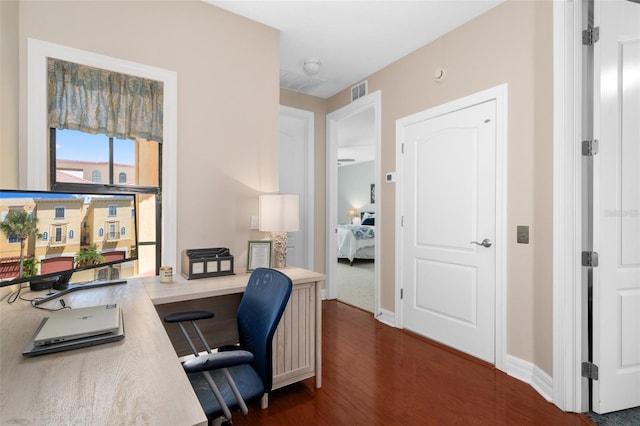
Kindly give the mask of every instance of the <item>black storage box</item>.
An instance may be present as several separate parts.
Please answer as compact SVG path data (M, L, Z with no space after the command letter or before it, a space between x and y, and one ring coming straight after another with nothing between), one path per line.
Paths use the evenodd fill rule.
M229 275L234 275L234 260L232 255L230 255L228 248L205 248L203 249L189 249L183 251L182 256L181 275L188 279L193 279Z

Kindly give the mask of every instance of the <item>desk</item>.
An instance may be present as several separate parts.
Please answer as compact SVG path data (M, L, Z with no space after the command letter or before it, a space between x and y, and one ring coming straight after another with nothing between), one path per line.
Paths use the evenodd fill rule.
M292 294L273 338L273 348L274 372L272 389L274 389L315 376L315 387L321 387L321 348L322 324L321 289L325 278L322 274L295 267L279 269L290 277L293 284ZM211 298L239 295L232 310L227 309L209 308L215 312L216 316L213 323L222 323L223 327L235 330L235 314L240 294L245 289L249 274L238 273L233 275L193 280L187 280L180 276L174 276L174 282L165 284L155 280L144 281L148 293L162 318L168 313L184 310L205 309L214 302ZM185 344L180 351L183 338L175 325L168 325L167 330L175 345L179 355L191 354ZM231 337L233 341L222 339L216 341L215 336L218 332L207 332L207 328L202 327L206 338L214 346L221 344L235 343L237 335Z
M42 319L48 316L48 312L32 308L26 301L16 301L12 306L3 301L0 306L0 424L169 424L173 425L206 424L206 418L183 370L154 306L175 302L242 292L248 278L247 273L231 276L189 281L176 277L176 283L160 284L157 277L130 279L127 284L75 292L64 296L65 302L74 308L116 302L123 308L126 338L120 341L97 346L35 357L25 357L20 354ZM316 290L315 321L315 364L316 386L320 386L321 363L321 315L319 291L325 276L298 268L286 268L282 271L291 276L294 284L301 288L307 285ZM55 299L43 306L48 307L60 306ZM290 380L300 379L280 378L280 387Z

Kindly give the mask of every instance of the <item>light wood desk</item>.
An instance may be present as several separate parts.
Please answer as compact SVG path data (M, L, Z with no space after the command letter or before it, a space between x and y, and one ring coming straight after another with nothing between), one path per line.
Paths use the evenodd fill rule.
M157 277L128 280L128 284L80 291L63 296L67 304L74 308L116 302L123 308L126 337L121 341L92 347L33 357L22 357L22 351L43 318L49 316L48 312L32 308L28 302L18 301L11 305L3 300L0 305L0 424L160 424L183 425L206 424L206 418L185 374L154 306L175 302L242 292L248 278L247 273L234 276L188 281L177 278L173 284L160 284ZM320 386L321 358L321 313L319 291L325 276L297 268L287 268L284 272L290 275L298 288L308 287L314 294L314 342L316 386ZM280 386L301 379L288 377L280 377ZM59 307L57 299L42 306ZM33 296L38 294L26 292L25 296Z
M291 296L273 339L273 352L274 366L273 389L277 388L315 376L315 387L321 387L322 329L321 291L325 278L323 274L295 267L287 267L280 270L289 276L294 284ZM248 273L236 272L236 275L190 280L174 275L173 283L161 283L157 280L144 280L146 289L161 317L169 313L183 310L204 309L210 308L216 315L213 323L221 323L222 327L233 330L236 334L231 336L231 341L223 339L216 340L215 335L219 329L208 333L207 328L202 326L204 335L213 346L237 342L237 331L235 327L235 315L241 292L243 292L249 277ZM184 339L176 327L169 325L167 330L180 355L191 354L185 345L183 351L178 349ZM224 307L215 307L215 297L238 295L236 302L230 301L232 309L225 311Z

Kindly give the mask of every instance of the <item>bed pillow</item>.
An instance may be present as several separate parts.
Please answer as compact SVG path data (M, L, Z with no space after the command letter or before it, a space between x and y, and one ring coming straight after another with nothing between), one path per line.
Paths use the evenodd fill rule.
M374 226L375 224L375 213L364 212L362 218L362 225L367 225Z

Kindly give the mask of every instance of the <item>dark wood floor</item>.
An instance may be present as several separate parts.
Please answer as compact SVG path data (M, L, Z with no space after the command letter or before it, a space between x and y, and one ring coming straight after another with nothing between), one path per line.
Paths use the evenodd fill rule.
M585 415L565 413L544 399L530 386L507 375L482 362L446 349L417 336L385 325L373 319L372 315L336 301L323 301L323 385L321 389L314 389L312 379L272 392L268 409L262 410L253 403L247 416L234 415L234 425L592 425Z

